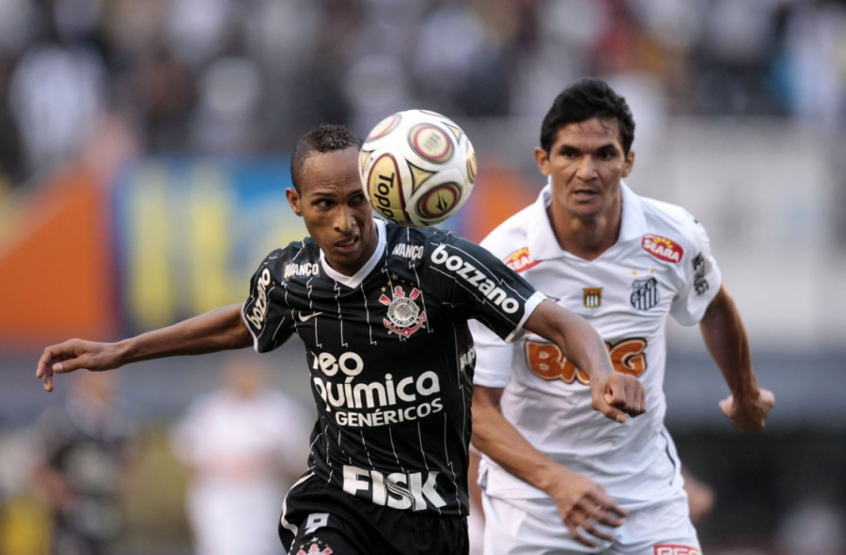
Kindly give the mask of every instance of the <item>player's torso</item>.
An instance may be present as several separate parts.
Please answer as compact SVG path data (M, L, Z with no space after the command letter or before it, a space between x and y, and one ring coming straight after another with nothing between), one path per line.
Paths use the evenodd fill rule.
M468 441L473 358L472 343L465 322L456 323L438 288L430 285L424 260L424 243L395 240L389 237L385 256L361 282L352 287L338 283L326 275L317 256L285 265L288 276L284 298L296 331L305 344L313 394L318 407L318 421L314 431L311 463L316 473L348 492L383 506L442 514L459 514L466 503L466 445Z
M647 413L622 425L610 421L591 407L591 394L587 376L565 358L557 346L531 333L512 349L512 377L502 396L502 409L506 417L517 425L534 446L573 469L596 477L618 475L645 470L652 462L645 454L656 453L654 446L665 441L661 436L665 411L663 387L666 351L665 323L673 302L683 285L679 270L681 248L677 240L655 234L618 242L595 259L588 261L560 250L560 255L534 261L525 234L512 233L496 246L506 262L541 292L561 306L585 318L597 331L604 341L615 370L634 376L642 382L647 394Z
M589 261L567 254L559 258L539 262L521 273L527 280L560 306L585 318L603 338L616 371L633 375L643 382L649 395L660 393L664 370L665 336L664 331L667 314L679 288L678 278L674 267L649 255L636 242L615 245L595 260ZM528 388L540 388L552 395L568 395L580 391L588 393L588 377L565 358L558 347L535 335L530 334L518 346L514 368L519 369L515 377Z

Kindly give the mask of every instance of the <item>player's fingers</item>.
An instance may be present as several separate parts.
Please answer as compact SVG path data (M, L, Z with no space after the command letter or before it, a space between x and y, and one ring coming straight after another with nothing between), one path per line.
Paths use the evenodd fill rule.
M599 509L592 517L598 522L608 526L616 528L622 526L623 522L621 518L616 517L613 513L620 514L621 509L615 506L607 510Z
M588 547L596 547L597 543L593 541L583 534L583 528L578 524L575 525L571 524L567 524L567 527L571 534L573 538L580 543Z
M776 402L774 394L770 390L762 389L760 395L762 402L766 408L766 412L768 412L774 407Z
M606 401L611 405L619 409L632 416L637 416L644 412L643 405L643 396L645 391L641 382L630 376L619 374L615 374L608 381Z
M599 411L606 417L619 423L625 423L627 418L624 412L614 407L609 403L608 394L604 394L600 402L594 404L594 409Z
M79 356L56 362L52 365L52 369L55 374L62 374L72 372L76 370L86 368L90 365L87 357L83 356Z
M641 401L642 403L641 394L642 388L636 383L631 387L626 387L626 403L625 412L633 417L641 414Z
M597 538L609 541L613 541L615 538L607 533L604 532L596 528L595 524L589 518L582 523L581 527L589 534ZM591 517L598 522L600 521L594 517Z
M590 495L592 502L602 510L605 511L609 518L613 519L612 512L622 518L628 517L629 513L626 509L619 507L605 491L601 489L594 489ZM617 520L621 525L621 521Z
M621 380L619 375L615 374L609 378L605 389L605 399L608 404L620 408L625 407L627 400L627 394L625 381Z
M44 351L38 361L36 371L36 377L39 379L43 378L50 367L54 357L53 353L52 348L48 347Z
M45 391L50 392L54 390L54 384L52 372L50 371L49 373L45 374L43 379Z
M733 414L732 406L733 408L733 396L731 395L725 399L721 400L718 405L722 413L726 416L731 418Z
M647 409L646 406L646 395L645 388L639 388L638 393L639 400L638 401L638 415L645 413Z

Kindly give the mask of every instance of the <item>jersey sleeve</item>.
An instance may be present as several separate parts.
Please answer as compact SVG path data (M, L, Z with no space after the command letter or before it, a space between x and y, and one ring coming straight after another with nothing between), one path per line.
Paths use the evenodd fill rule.
M476 359L475 371L473 380L474 384L488 387L503 388L508 384L512 371L512 365L514 345L505 342L488 328L476 320L472 320L468 323L473 336Z
M518 341L524 334L523 325L529 316L545 297L515 272L484 248L471 242L450 234L435 246L429 258L429 270L439 275L452 291L452 302L466 319L476 318L506 342Z
M670 313L680 324L689 326L698 323L704 315L706 309L721 287L721 273L711 252L709 238L703 226L691 216L687 214L691 221L691 257L685 261L682 269L683 285L671 305Z
M243 305L242 310L242 317L252 336L255 350L261 353L274 350L287 340L294 333L294 322L291 316L292 312L285 301L285 287L278 277L281 261L285 259L285 249L273 252L263 261L251 279L250 290L250 295Z

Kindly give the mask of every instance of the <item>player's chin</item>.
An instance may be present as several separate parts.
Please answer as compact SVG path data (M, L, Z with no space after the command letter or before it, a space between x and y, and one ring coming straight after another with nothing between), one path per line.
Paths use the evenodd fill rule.
M579 202L571 202L568 207L568 211L577 218L583 220L592 220L599 216L602 210L601 202L597 199L593 199L589 201Z
M354 259L361 254L363 244L360 236L352 238L346 240L337 242L332 245L332 251L337 257L347 259L347 260Z

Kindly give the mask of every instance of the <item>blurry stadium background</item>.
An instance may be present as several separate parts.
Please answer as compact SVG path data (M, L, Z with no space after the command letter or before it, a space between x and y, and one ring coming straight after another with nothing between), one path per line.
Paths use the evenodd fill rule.
M381 118L400 109L427 108L449 115L468 132L478 151L480 175L473 198L447 226L476 241L499 221L533 200L543 183L532 159L542 116L559 90L584 74L604 77L630 101L637 122L635 170L628 182L637 192L684 205L706 225L726 281L746 321L760 384L775 391L778 403L763 433L743 437L721 416L716 404L728 391L695 330L672 325L667 377L668 423L686 465L716 490L717 507L699 529L707 553L846 553L846 364L846 1L785 0L0 0L0 554L43 553L44 508L27 487L26 431L45 407L60 402L68 389L65 378L49 396L34 378L35 363L44 345L76 336L109 341L245 298L248 277L268 250L303 235L304 228L285 203L288 156L295 139L317 122L341 122L362 135ZM121 373L121 408L138 425L140 450L125 499L129 520L125 553L191 554L182 498L185 477L164 440L167 429L193 399L215 386L219 357L146 362ZM273 356L279 384L311 406L301 349L296 340Z

